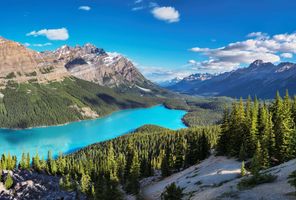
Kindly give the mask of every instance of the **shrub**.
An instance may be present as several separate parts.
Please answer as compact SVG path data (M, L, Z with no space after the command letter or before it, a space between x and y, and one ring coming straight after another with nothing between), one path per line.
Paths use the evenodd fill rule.
M175 185L177 184L173 183L171 185L167 186L164 192L162 193L161 198L163 200L181 200L183 195L183 192L181 188Z
M257 174L259 175L255 175L248 178L246 178L242 180L238 184L238 188L241 190L245 189L249 189L261 184L274 182L277 178L278 177L270 174Z
M11 79L16 77L17 76L13 73L15 72L12 72L8 74L5 78L7 79Z
M289 183L293 186L294 186L296 190L296 171L294 171L289 177Z

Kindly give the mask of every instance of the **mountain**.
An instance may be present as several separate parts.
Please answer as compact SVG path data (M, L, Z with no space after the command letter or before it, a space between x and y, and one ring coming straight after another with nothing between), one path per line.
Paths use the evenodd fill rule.
M152 106L161 102L160 97L170 94L155 85L144 77L127 58L117 54L107 53L103 50L89 44L73 47L64 46L54 51L38 52L32 50L19 43L11 41L1 37L0 42L0 126L11 128L24 128L36 126L62 124L67 122L100 117L114 111L122 109Z
M278 89L283 94L287 88L292 94L296 94L296 64L287 62L284 62L277 65L269 62L266 63L261 60L255 60L250 66L246 68L242 68L229 72L218 75L211 78L203 81L199 80L195 80L184 82L182 81L177 84L173 86L169 87L169 89L180 92L189 94L207 96L219 96L242 97L246 98L248 95L255 96L255 95L261 98L273 98Z
M143 93L148 93L159 89L161 89L145 78L133 64L130 60L119 54L115 53L107 53L102 49L96 47L89 43L82 46L68 47L70 46L63 46L54 51L37 52L27 48L19 43L11 41L1 37L0 40L0 73L1 71L0 83L4 86L10 81L14 81L18 83L31 82L45 83L52 81L60 81L67 77L74 76L74 77L112 88L134 90Z
M172 84L166 87L166 88L178 91L179 92L184 92L191 88L196 84L198 84L206 80L208 80L214 77L214 75L207 73L204 74L200 73L196 73L198 74L193 74L189 76L184 78L175 84Z
M174 85L178 83L182 80L182 78L176 77L176 78L169 80L158 83L158 85L160 85L162 87L168 87Z

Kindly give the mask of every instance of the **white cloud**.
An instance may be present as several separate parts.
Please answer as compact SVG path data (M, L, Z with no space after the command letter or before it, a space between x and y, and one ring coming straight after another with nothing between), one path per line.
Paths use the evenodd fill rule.
M178 22L180 19L180 15L178 11L173 7L156 7L151 11L153 15L156 19L157 19L165 21L169 23L171 23Z
M142 0L135 0L135 2L133 3L138 4L143 2L143 0Z
M53 44L51 43L44 43L42 44L34 44L31 46L40 47L51 46Z
M283 53L282 52L281 57L286 58L293 58L293 54L291 53Z
M29 47L29 46L40 47L50 46L53 44L51 43L47 43L39 44L41 43L37 44L24 43L24 46Z
M139 66L138 68L145 77L154 82L159 83L171 80L177 77L179 78L183 78L188 76L194 73L195 71L195 69L189 68L185 66L185 67L178 69L171 69L164 67L147 67Z
M292 58L294 53L296 53L296 33L288 34L281 34L270 36L268 34L260 32L255 32L247 35L250 39L245 40L228 44L225 46L217 48L205 48L195 47L189 50L193 51L209 58L201 62L191 63L198 69L207 70L213 72L221 72L230 71L240 66L244 65L249 64L255 60L259 59L268 62L278 62L283 58Z
M40 36L44 36L48 38L46 39L53 40L67 40L69 38L69 34L67 29L65 28L61 28L59 29L44 29L37 31L33 31L29 33L25 34L28 36L33 36L35 37Z
M137 11L142 10L146 7L140 6L138 7L136 7L132 8L132 11Z
M90 11L91 9L91 7L89 6L81 6L77 9L85 11Z

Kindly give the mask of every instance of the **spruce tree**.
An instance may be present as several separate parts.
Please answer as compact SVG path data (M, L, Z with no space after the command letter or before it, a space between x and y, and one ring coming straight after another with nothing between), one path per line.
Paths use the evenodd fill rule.
M251 164L251 171L254 176L258 176L259 174L259 172L262 166L262 151L261 146L259 141L258 140L256 147L255 153L252 159Z
M165 150L165 154L162 160L161 167L161 171L162 177L166 177L171 175L171 158L170 160L171 155L169 154L171 154L170 149L167 143Z
M5 188L8 190L13 186L13 180L10 174L11 173L8 173L6 179L4 183Z
M140 177L140 165L138 155L136 152L133 157L133 159L128 179L127 187L127 191L132 194L138 194L140 187L139 179Z

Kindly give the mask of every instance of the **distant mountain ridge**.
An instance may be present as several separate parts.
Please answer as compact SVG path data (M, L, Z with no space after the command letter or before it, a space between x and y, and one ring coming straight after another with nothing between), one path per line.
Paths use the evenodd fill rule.
M172 86L168 87L169 89L183 93L196 95L209 96L219 96L242 97L246 98L248 95L255 96L255 95L261 98L273 98L275 93L278 89L282 94L287 88L292 94L296 94L296 64L288 62L284 62L277 65L269 62L264 62L261 60L257 60L252 63L246 68L240 68L231 72L227 72L216 76L209 77L208 79L204 80L199 79L193 80L189 78L182 81Z

